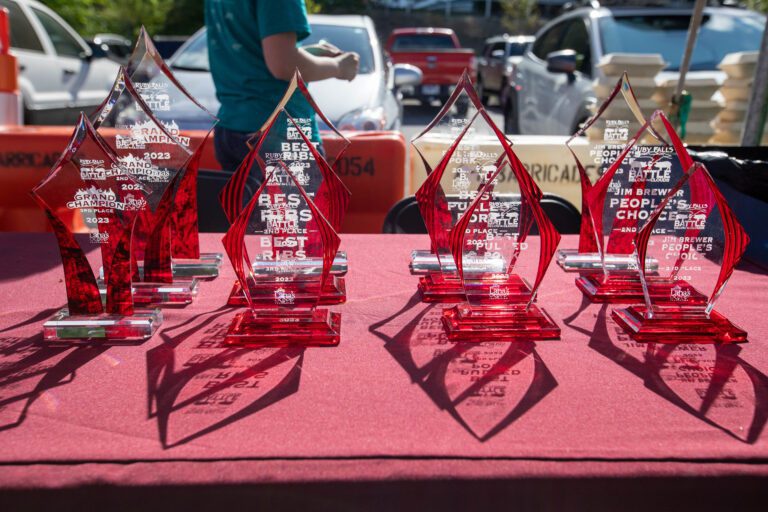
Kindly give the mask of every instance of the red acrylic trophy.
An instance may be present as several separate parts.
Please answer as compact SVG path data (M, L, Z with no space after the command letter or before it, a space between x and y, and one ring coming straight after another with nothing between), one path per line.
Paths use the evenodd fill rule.
M306 193L296 176L303 168L295 163L293 169L278 160L271 168L264 182L256 194L234 220L223 242L247 301L248 309L236 315L227 333L225 343L233 345L285 345L330 346L339 344L341 314L318 307L322 292L330 275L330 269L341 240L321 211ZM332 192L323 192L316 197L319 201L334 200Z
M180 144L187 148L192 155L181 172L178 182L174 184L172 197L173 207L171 213L171 242L173 261L173 273L174 277L210 279L217 276L223 257L221 253L200 253L198 225L197 180L199 164L204 146L217 121L216 117L190 94L175 77L163 60L143 26L135 47L126 66L126 73L155 118L161 122ZM193 131L202 132L200 137L191 136Z
M658 271L650 272L644 264L640 269L643 291L644 303L613 311L612 316L636 341L663 343L730 343L747 341L747 333L733 324L724 316L713 309L727 282L749 243L748 237L704 166L697 163L691 166L665 197L634 239L640 262L651 256L659 262Z
M430 237L431 251L413 251L410 267L413 274L420 274L419 289L423 300L427 302L457 302L464 299L463 286L451 251L449 234L476 196L478 188L497 167L505 170L505 174L498 180L511 179L502 163L505 156L500 140L510 145L484 109L472 86L469 75L465 72L449 100L427 129L414 139L413 146L420 155L429 174L425 181L416 193L416 199ZM427 145L431 145L437 152L427 150Z
M691 158L681 144L675 145L665 141L678 139L670 124L666 122L662 112L658 110L628 142L602 176L587 190L586 199L600 260L600 271L585 272L575 281L578 287L592 302L632 302L642 300L642 290L633 243L634 236L669 191L692 163ZM652 259L644 263L650 272L658 263ZM654 144L642 144L649 139ZM661 125L660 130L654 129L654 125Z
M560 338L560 329L546 312L535 303L538 288L555 253L560 236L540 205L541 192L516 156L500 132L499 140L503 146L506 158L500 165L487 167L488 177L479 188L471 204L450 232L450 247L466 297L462 303L443 311L443 322L450 340L463 341L501 341L555 339ZM506 175L515 184L516 190L499 192L500 178ZM539 237L530 236L538 230Z
M626 71L617 82L612 92L600 106L597 111L566 143L576 163L579 174L582 197L582 206L581 225L578 249L562 249L557 252L557 264L567 272L597 271L602 270L604 264L613 269L621 270L634 266L634 261L629 246L627 254L615 252L601 256L588 202L588 197L595 184L609 169L626 147L631 137L646 123L628 78ZM583 138L587 139L589 160L582 162L574 149L574 142Z
M277 163L281 162L288 167L307 195L316 205L334 230L339 232L352 195L335 172L333 166L349 145L349 141L336 130L319 109L310 95L298 71L296 71L284 96L268 120L252 139L252 150L222 191L221 199L223 208L231 222L238 216L243 207L246 180L255 173L260 182L271 171ZM342 304L346 299L346 287L344 277L347 270L346 253L338 251L334 259L329 279L325 280L320 299L322 305ZM343 141L337 153L330 156L330 162L320 153L315 114ZM239 280L231 292L228 304L236 306L248 305ZM295 117L290 113L297 103L308 105L313 114L307 117ZM322 267L322 260L314 262L318 268ZM257 265L264 263L258 260L253 263Z
M64 268L67 297L67 305L43 325L44 340L54 342L74 342L84 340L106 340L117 343L134 343L150 338L162 321L160 310L134 308L131 287L131 236L136 217L146 201L142 185L119 167L117 158L99 136L85 116L81 115L69 144L50 172L31 192L34 199L45 210L57 239ZM106 284L106 292L103 303L94 273L81 246L65 220L75 213L88 229L88 243L100 246Z
M171 250L172 214L174 210L173 193L181 177L182 170L188 166L193 156L189 149L179 142L178 133L174 126L165 124L156 119L121 68L110 94L93 116L93 123L98 132L111 146L121 166L148 191L147 201L136 222L132 246L134 266L134 300L135 304L180 305L191 303L198 291L197 279L174 276Z

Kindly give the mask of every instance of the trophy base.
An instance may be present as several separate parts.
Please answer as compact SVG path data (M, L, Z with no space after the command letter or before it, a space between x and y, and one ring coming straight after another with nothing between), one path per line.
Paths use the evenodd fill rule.
M600 257L600 253L580 253L575 249L562 249L557 251L556 256L557 263L565 272L594 271L599 271L603 269L603 262ZM609 254L605 256L605 269L616 271L638 269L633 255ZM658 269L658 260L651 258L646 258L646 270L655 271Z
M255 312L250 309L236 315L229 328L224 341L226 345L251 347L270 346L337 346L340 341L341 314L324 309L317 309L303 313Z
M174 258L172 261L173 278L199 279L204 280L213 279L218 277L220 268L223 261L223 255L220 253L201 253L200 259L178 259ZM138 273L143 276L144 272L144 265L143 261L137 261ZM104 270L101 266L99 269L99 279L104 279Z
M330 276L331 278L326 283L321 292L319 300L319 305L336 305L345 303L347 298L345 279L339 276ZM236 281L231 291L226 305L238 307L244 307L248 306L248 302L241 285L239 281Z
M462 282L458 277L445 277L442 273L436 272L432 272L419 278L419 283L418 288L423 302L432 303L451 303L462 302L466 300L464 289Z
M733 324L725 317L716 311L712 311L707 317L703 307L695 308L680 306L664 306L654 308L654 314L652 318L647 317L648 307L639 305L613 310L612 317L635 341L670 344L687 343L739 343L747 341L747 333Z
M198 279L188 279L184 280L176 280L172 283L132 282L132 292L134 304L140 306L184 306L193 302L198 293L199 283ZM101 296L102 302L106 302L106 297L107 287L103 280L99 280L98 283Z
M637 301L642 302L644 298L642 286L639 275L635 274L629 275L616 275L608 277L601 273L583 275L576 279L576 285L589 300L596 303L616 303Z
M103 314L91 315L70 315L68 309L64 308L43 324L43 337L46 342L55 343L84 343L90 341L103 341L116 344L137 344L150 338L158 328L163 319L162 312L158 309L135 309L133 315L129 316Z
M473 306L462 304L443 311L442 321L450 341L469 342L537 340L551 340L560 338L560 329L551 317L534 303L527 308L523 305L517 306L507 304L503 305Z

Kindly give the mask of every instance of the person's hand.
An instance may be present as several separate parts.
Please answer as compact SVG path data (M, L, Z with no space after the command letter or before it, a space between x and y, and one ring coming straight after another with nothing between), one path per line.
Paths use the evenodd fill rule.
M359 54L352 52L348 52L340 55L335 58L338 67L337 78L343 80L352 81L357 75L359 67Z
M344 53L340 49L332 44L322 40L319 44L305 46L302 48L314 56L325 57L336 57Z

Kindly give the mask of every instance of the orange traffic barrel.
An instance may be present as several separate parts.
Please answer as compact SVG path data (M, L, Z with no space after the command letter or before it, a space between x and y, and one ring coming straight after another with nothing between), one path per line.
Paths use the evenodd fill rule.
M21 113L21 100L18 88L18 66L15 56L10 54L10 34L9 11L5 8L0 8L0 125L13 125L20 124L22 116Z

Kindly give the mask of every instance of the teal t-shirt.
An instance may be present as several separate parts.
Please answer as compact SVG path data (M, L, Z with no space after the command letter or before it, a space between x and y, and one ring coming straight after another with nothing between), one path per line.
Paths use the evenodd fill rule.
M275 78L267 68L261 42L263 38L280 33L292 32L297 34L297 42L310 36L310 29L304 0L205 0L205 17L210 67L218 99L221 105L218 115L220 125L229 129L248 133L257 131L272 113L285 92L288 82ZM286 109L293 118L313 118L312 136L317 142L317 125L313 110L303 97L296 93Z

